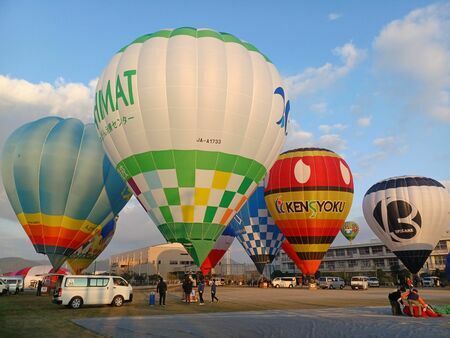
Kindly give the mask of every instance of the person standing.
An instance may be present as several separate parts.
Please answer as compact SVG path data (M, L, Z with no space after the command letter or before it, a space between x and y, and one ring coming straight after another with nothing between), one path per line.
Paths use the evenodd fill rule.
M193 285L192 281L188 275L187 274L183 283L183 290L185 294L185 299L187 304L190 304L190 297L192 292L193 286Z
M199 305L204 305L204 301L203 296L204 289L205 287L204 280L200 280L199 284L198 285L199 301Z
M167 289L167 284L163 279L162 277L161 277L156 289L157 293L159 293L159 303L160 307L161 305L165 306L166 297Z
M41 296L41 292L42 286L43 285L42 280L39 280L38 283L37 287L37 291L36 295L39 296Z
M401 316L402 314L401 308L401 304L403 304L402 299L402 293L407 291L406 290L404 286L399 286L396 291L393 292L388 295L388 298L390 302L392 311L392 315L397 316Z
M215 282L215 279L213 279L211 286L211 302L214 302L215 299L218 303L219 299L216 296L217 286Z

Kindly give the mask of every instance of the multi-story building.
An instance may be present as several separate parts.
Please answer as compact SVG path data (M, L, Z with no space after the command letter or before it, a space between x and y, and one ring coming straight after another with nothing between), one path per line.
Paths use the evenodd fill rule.
M330 247L323 260L319 269L321 273L332 272L343 272L352 274L357 273L364 273L381 269L386 272L391 271L393 266L399 266L402 270L404 267L400 260L384 245L378 240L372 240L371 242L362 244L351 244L347 245ZM445 270L446 258L450 250L450 231L447 231L443 237L439 242L424 265L420 273L434 271L438 269L442 271ZM299 271L287 255L282 250L272 264L273 269L291 273L298 273Z

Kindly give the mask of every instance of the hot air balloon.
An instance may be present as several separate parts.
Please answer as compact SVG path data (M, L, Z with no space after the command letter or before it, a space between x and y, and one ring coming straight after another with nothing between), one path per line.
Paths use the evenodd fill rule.
M283 235L278 228L268 211L264 198L264 185L262 182L250 197L248 201L234 217L230 223L235 231L237 238L244 248L247 253L254 263L259 273L262 274L266 265L271 263L280 250L281 246L285 239Z
M403 263L412 274L417 274L449 225L450 199L447 189L439 182L431 178L416 176L404 176L386 179L373 185L367 192L363 200L363 210L365 219L372 230L380 239Z
M234 241L235 235L234 231L231 225L228 225L220 236L217 240L213 248L204 261L200 267L201 272L205 276L209 274L209 273L216 265L222 258Z
M67 264L71 269L74 274L80 274L84 270L89 267L94 260L100 255L111 241L115 231L116 227L117 217L116 217L107 223L100 227L97 227L93 232L92 237L74 252L67 260Z
M289 242L285 239L283 242L281 247L282 249L298 268L301 270L302 264L300 259L295 250Z
M93 124L85 125L77 119L64 119L56 117L47 117L25 124L10 135L4 146L2 162L2 172L3 182L9 200L20 222L38 253L46 254L56 270L84 243L88 240L95 229L106 224L116 216L130 198L130 194L125 183L108 160Z
M359 232L359 227L357 223L348 221L350 222L346 222L342 225L341 232L344 237L352 243L352 240L355 239L355 238Z
M316 273L323 257L339 231L351 207L353 196L353 179L349 168L345 161L338 155L330 150L317 148L301 148L288 151L281 154L270 171L268 183L265 192L265 197L268 208L276 223L296 252L300 260L300 268L305 275L312 275Z
M290 107L280 76L271 61L254 46L227 33L220 33L212 30L186 27L162 30L142 36L120 50L113 58L100 77L96 90L95 121L106 151L120 173L168 242L182 243L198 266L202 264L226 226L273 164L284 142Z

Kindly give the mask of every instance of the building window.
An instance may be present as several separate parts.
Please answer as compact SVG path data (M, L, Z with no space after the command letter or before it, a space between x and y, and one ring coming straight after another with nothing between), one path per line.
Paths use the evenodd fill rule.
M384 268L385 266L384 259L375 259L374 262L376 267L379 268Z
M349 260L348 262L348 266L349 268L353 268L358 266L358 264L357 260Z
M339 261L336 263L338 268L344 268L346 267L345 262L346 261Z
M446 263L446 257L445 255L443 256L434 256L435 261L435 265L440 265L444 266Z
M330 270L334 270L335 268L335 263L333 262L327 262L327 268Z
M178 265L178 261L174 260L170 260L169 264L172 265Z
M371 260L365 259L363 260L361 260L361 267L366 268L371 267Z
M345 249L336 249L335 252L337 257L340 257L345 256Z
M392 252L389 248L385 247L386 253L392 253Z
M389 258L388 261L389 266L391 267L396 265L400 265L400 263L398 259L396 258Z
M324 269L324 262L321 262L320 267L319 265L319 269L322 269L320 270Z
M325 256L328 257L334 257L334 250L329 250L326 254Z
M447 250L447 242L445 240L441 240L441 242L440 240L434 250Z
M356 254L357 254L357 249L355 248L348 248L347 250L347 254L348 256L352 256Z
M359 254L362 255L368 255L370 254L369 247L362 247L364 248L359 248Z
M372 247L372 254L376 255L384 253L383 252L383 247L381 246L374 246L376 247Z

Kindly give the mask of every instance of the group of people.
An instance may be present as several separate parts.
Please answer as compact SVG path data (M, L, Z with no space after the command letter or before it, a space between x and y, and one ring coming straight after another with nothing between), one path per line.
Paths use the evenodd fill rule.
M423 311L428 311L431 313L435 313L423 299L419 294L418 290L414 287L410 279L407 280L408 291L405 286L399 286L396 291L390 293L388 297L391 305L393 315L399 316L404 313L410 316L415 316L414 308L417 307L417 316L422 318ZM402 312L402 307L405 309Z
M195 285L195 279L194 281L190 275L186 275L182 285L183 293L186 304L191 304L191 296L193 289ZM156 291L159 295L159 306L165 306L166 297L167 291L167 284L161 276L159 283L157 284ZM199 297L199 305L203 305L205 304L203 296L205 289L205 282L202 278L198 283L198 287L197 289ZM216 295L217 291L217 285L215 279L213 279L211 285L211 302L218 302L219 300Z

